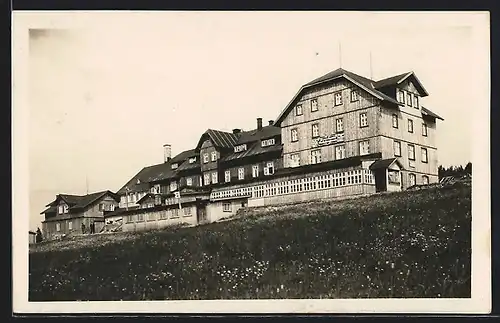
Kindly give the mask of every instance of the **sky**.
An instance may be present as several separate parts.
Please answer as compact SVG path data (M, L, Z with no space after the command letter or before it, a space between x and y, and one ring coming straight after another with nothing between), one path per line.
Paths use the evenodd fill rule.
M418 13L258 12L178 12L146 13L137 14L101 14L89 19L81 19L77 26L52 24L51 29L31 30L29 38L29 119L30 229L35 231L43 217L39 214L57 193L80 194L108 189L116 191L145 166L163 162L163 144L171 143L173 155L195 146L201 134L209 128L230 131L234 128L251 129L256 128L256 117L273 121L304 83L340 67L376 80L413 70L431 95L421 100L422 105L442 116L446 120L437 124L437 142L439 163L445 166L463 164L471 160L471 111L484 86L476 80L490 72L474 68L479 52L473 37L475 27L459 13Z

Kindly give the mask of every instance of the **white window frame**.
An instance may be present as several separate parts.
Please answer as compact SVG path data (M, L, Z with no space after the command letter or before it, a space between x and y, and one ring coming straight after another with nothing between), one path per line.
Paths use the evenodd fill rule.
M315 123L311 125L312 138L315 138L319 137L319 123Z
M342 105L342 93L340 92L338 92L334 94L334 106L337 106Z
M413 133L414 132L414 128L413 125L414 127L413 121L412 119L408 119L408 131L409 133Z
M416 183L416 175L412 173L409 173L408 175L409 183L409 187L415 185ZM413 178L413 182L412 184L412 180Z
M232 204L229 202L223 202L222 205L223 212L232 212Z
M422 183L426 185L429 184L429 176L425 175L422 175Z
M296 104L295 111L296 116L300 116L303 115L302 104L298 104L297 106Z
M298 129L296 128L292 129L291 130L291 142L297 142L299 140L298 135Z
M204 153L203 158L203 163L208 163L209 161L209 155L208 153Z
M368 140L363 140L359 142L359 155L366 155L370 153L370 141Z
M341 144L343 145L338 145L334 147L335 159L336 160L345 159L346 157L345 148L345 144ZM339 156L340 154L340 158Z
M68 230L72 230L73 228L73 221L69 220L71 221L68 221Z
M415 96L414 94L413 103L414 108L417 108L418 110L419 106L419 98L416 94Z
M412 93L408 92L406 94L406 99L407 103L406 101L407 106L413 107L412 106Z
M212 184L217 184L218 182L218 172L212 172L211 175L211 180Z
M290 161L291 167L299 167L300 165L300 154L298 153L294 153L290 154Z
M196 157L190 157L189 160L190 165L191 164L196 162Z
M367 127L368 125L368 123L367 112L361 112L359 115L359 126L360 128Z
M191 207L187 207L183 208L184 210L184 217L188 217L192 216L192 212Z
M259 176L259 166L258 164L256 165L252 165L252 177L255 178Z
M210 185L210 181L211 177L210 173L205 173L203 176L203 181L204 185Z
M56 231L59 232L61 231L61 224L60 223L56 223Z
M318 111L318 100L316 99L311 99L311 112L315 112Z
M428 163L428 152L427 148L423 147L421 147L421 157L422 163Z
M352 89L351 92L351 102L355 102L359 100L358 91L354 89Z
M217 161L217 153L218 152L214 151L212 152L211 153L211 161L213 162Z
M428 128L426 123L424 123L426 122L422 123L422 136L423 136L427 137L428 135Z
M225 173L225 182L230 182L231 177L231 173L230 170L226 170Z
M189 178L186 178L186 185L188 186L192 186L193 184L193 179L191 177L187 177Z
M261 147L265 147L274 145L275 143L275 139L273 138L269 138L271 139L262 140L261 143Z
M178 186L176 181L172 181L171 183L170 181L170 191L172 192L176 190L177 190ZM159 193L161 192L157 192L155 193Z
M405 104L405 91L403 90L398 89L397 92L398 90L398 96L397 101L400 103Z
M236 153L240 152L245 151L247 150L247 146L246 144L242 144L234 147L234 152Z
M317 164L321 163L321 157L322 159L321 149L315 149L311 150L311 164Z
M399 126L399 118L397 114L392 114L392 127L397 129Z
M272 161L266 163L266 167L264 169L264 175L270 175L274 174L274 162Z
M416 160L415 159L415 146L412 144L408 144L408 159L412 161Z
M335 122L335 125L336 133L340 133L344 132L343 122L343 118L341 117L342 118L337 118Z
M177 169L178 167L178 163L174 163L171 165L171 169Z
M393 144L394 156L399 157L403 156L402 155L401 146L401 142L399 141L394 141Z
M244 169L245 168L241 167L239 168L238 169L238 179L240 180L244 180L245 175L244 173Z
M59 214L63 214L64 213L64 209L63 205L59 205L58 208L58 212Z

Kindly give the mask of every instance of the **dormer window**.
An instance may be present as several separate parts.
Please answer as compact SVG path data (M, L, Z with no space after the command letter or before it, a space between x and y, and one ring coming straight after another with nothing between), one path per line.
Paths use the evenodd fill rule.
M405 97L404 92L403 90L396 90L398 91L397 94L397 99L399 103L403 103L404 105L405 101Z
M242 144L242 145L235 146L234 148L234 152L236 153L240 152L245 151L247 150L247 146L246 144Z
M136 183L137 185L141 184L141 183L140 179L137 179Z
M175 163L171 165L171 169L177 169L178 168L178 164L176 163Z
M205 153L203 156L203 161L204 163L208 163L209 161L209 157L208 153Z
M177 190L177 183L176 181L172 181L170 184L170 191L172 192Z
M263 140L261 142L261 146L264 147L271 146L275 144L275 139L273 138L269 139Z
M408 92L407 95L407 105L411 107L412 105L412 94Z
M217 160L217 152L215 151L214 150L211 154L211 161L213 162Z
M414 102L414 107L418 109L419 107L419 100L418 96L415 95L414 98L413 104Z
M189 163L191 164L196 162L196 157L193 157L189 158Z

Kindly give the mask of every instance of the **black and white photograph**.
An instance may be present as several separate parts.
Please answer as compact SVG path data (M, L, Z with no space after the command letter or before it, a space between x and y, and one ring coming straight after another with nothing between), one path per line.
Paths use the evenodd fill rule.
M488 12L391 12L280 11L38 12L13 12L13 170L14 310L30 313L223 313L490 313L491 307L489 114L490 106L489 16Z

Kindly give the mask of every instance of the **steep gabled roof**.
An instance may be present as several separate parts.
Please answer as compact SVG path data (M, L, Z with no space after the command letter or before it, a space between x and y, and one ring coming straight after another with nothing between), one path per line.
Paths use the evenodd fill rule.
M422 94L423 97L428 96L428 92L427 91L422 84L413 71L409 71L411 72L408 72L391 77L384 79L375 82L375 88L380 89L384 87L391 86L396 86L400 84L407 79L411 77L413 81L413 82L417 88Z
M61 200L65 201L68 205L70 210L74 210L84 208L90 205L105 196L109 195L117 201L119 201L118 195L108 190L83 195L58 194L53 202L46 206L51 206L40 214L42 214L57 211L55 206L57 202Z
M126 193L127 191L130 193L146 191L149 189L149 185L148 181L152 176L156 176L161 173L171 171L170 160L169 162L148 166L143 168L124 185L117 193L121 195Z
M260 141L256 141L258 142L254 142L251 146L247 148L247 150L241 152L233 153L224 157L222 160L223 162L235 160L257 155L271 153L271 152L275 152L277 153L282 151L283 147L281 144L276 144L271 146L263 147L261 145Z
M400 168L403 169L404 169L402 164L399 162L397 158L387 158L389 159L384 159L378 160L372 163L369 167L370 170L385 169L386 169L392 165L393 163L397 163Z
M344 78L366 91L377 98L383 101L389 102L396 105L402 105L393 98L376 89L374 85L375 81L369 79L346 70L339 68L303 85L285 108L280 114L276 120L274 124L279 126L289 112L292 108L293 103L298 99L305 89L327 82L332 81L339 78Z
M201 137L196 148L196 149L200 149L205 137L206 139L207 135L211 141L216 148L223 148L228 149L233 147L236 143L238 139L238 135L233 133L216 130L208 129Z

